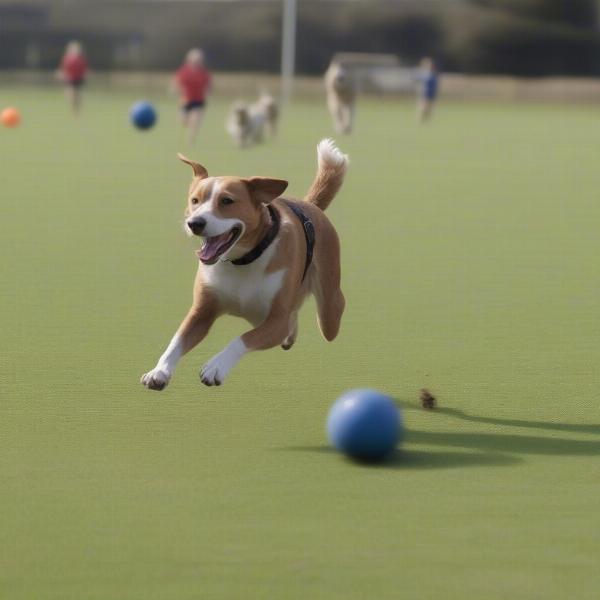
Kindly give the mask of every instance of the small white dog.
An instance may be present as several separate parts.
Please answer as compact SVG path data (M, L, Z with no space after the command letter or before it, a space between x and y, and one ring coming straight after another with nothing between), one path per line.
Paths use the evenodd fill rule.
M267 92L263 91L259 99L255 104L256 110L260 111L264 116L265 120L265 131L270 137L274 137L277 133L277 129L279 114L279 107L277 102L274 97Z
M265 92L255 103L250 105L238 100L232 107L226 123L226 129L228 133L239 147L244 147L263 142L266 134L272 137L277 133L278 107L274 98Z

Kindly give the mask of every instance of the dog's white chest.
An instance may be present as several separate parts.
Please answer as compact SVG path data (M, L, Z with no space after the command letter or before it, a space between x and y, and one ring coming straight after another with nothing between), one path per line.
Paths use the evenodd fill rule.
M281 288L285 273L285 269L270 273L265 271L275 250L276 244L272 244L257 260L247 265L235 265L228 261L219 262L205 269L203 277L206 283L214 290L225 312L242 317L256 325L261 323L269 313L274 298Z

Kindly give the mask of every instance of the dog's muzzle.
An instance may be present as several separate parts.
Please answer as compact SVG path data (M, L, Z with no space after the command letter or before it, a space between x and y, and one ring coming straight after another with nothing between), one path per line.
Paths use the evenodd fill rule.
M186 223L188 227L193 234L198 236L202 234L206 226L207 222L203 217L194 217L189 219Z

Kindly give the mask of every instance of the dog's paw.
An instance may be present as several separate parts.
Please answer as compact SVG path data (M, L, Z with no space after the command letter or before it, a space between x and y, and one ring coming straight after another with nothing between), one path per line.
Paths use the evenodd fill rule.
M283 342L281 345L281 348L286 351L291 349L294 345L296 340L296 336L294 335L289 335Z
M247 351L247 349L240 337L236 338L221 352L209 360L201 369L200 374L200 378L203 383L208 386L216 385L217 386L221 385L230 371Z
M200 370L200 378L202 383L208 386L221 386L231 367L227 365L222 356L223 353L220 353L207 362Z
M164 370L157 367L149 372L145 374L141 377L140 381L143 385L149 389L159 391L164 389L168 384L170 379L170 375Z
M291 320L290 325L290 329L288 334L281 344L281 348L286 351L291 349L294 345L296 341L298 332L298 327L297 316L298 315L294 314Z

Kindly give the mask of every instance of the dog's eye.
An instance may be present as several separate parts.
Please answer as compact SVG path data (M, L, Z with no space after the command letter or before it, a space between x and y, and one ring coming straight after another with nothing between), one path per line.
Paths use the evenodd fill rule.
M223 197L221 200L221 205L223 205L224 206L233 204L234 202L233 198L229 197Z
M194 197L192 198L191 199L191 204L195 205L199 203L199 199L195 197Z

